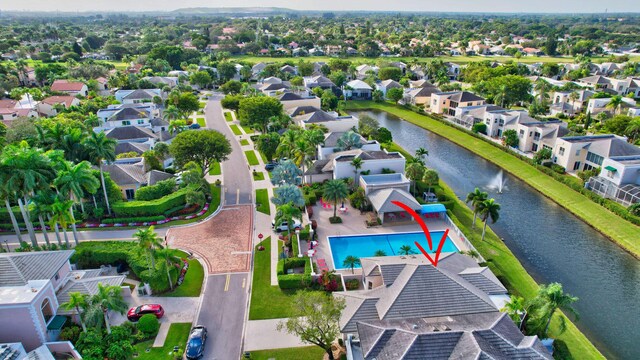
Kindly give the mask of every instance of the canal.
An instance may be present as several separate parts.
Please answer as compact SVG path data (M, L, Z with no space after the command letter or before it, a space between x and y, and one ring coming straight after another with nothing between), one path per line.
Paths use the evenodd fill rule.
M359 111L350 113L356 116L368 115L376 119L392 132L394 141L412 154L417 148L423 147L430 152L425 165L438 171L440 178L450 186L459 198L466 199L466 194L478 187L488 192L501 205L500 220L491 226L538 283L562 282L564 291L580 298L575 307L582 316L576 324L608 359L640 359L640 268L639 261L569 212L544 196L525 183L507 173L503 175L504 192L498 193L496 187L501 169L483 158L435 134L383 111Z

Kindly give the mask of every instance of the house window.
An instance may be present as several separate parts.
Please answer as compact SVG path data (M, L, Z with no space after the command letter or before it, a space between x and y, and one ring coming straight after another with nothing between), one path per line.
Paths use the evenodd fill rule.
M551 150L551 147L547 145L543 145L543 149L546 149Z
M135 194L135 190L133 189L127 189L126 188L125 193L127 200L131 200L134 199Z
M122 121L122 124L123 126L127 126L131 124L130 121L126 120L127 121Z
M520 130L519 135L521 137L525 136L524 135L524 130Z
M562 156L564 155L565 149L564 147L559 147L559 155Z
M586 160L590 162L594 163L598 165L602 165L603 159L603 157L598 155L591 152L588 152L587 155Z
M541 134L539 132L535 132L534 136L534 140L536 140L536 141L540 139Z
M144 120L142 119L138 119L137 122L138 125L140 125L144 124Z
M579 156L580 154L580 149L578 149L577 151L576 149L575 156Z
M588 171L594 169L594 167L589 164L585 163L583 169L584 171Z
M535 152L538 150L538 145L534 143L533 145L532 143L532 151Z
M48 323L52 318L55 315L51 304L49 299L47 298L42 302L41 306L41 310L45 323Z
M580 164L579 160L578 162L575 162L573 168L574 172L576 170L579 170L581 162Z

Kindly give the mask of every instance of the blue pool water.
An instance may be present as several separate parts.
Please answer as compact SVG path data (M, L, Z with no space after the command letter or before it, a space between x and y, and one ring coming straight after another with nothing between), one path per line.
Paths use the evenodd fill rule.
M375 251L381 250L385 252L387 256L399 255L400 248L404 245L409 245L415 254L422 254L415 245L416 240L428 253L434 253L439 245L444 232L437 232L430 232L433 244L433 251L430 251L425 236L423 232L400 233L365 235L343 236L332 236L328 237L329 244L332 254L334 265L336 269L344 269L343 265L344 259L348 256L355 256L359 258L374 256ZM447 236L441 252L458 252L459 250L454 244L451 239Z

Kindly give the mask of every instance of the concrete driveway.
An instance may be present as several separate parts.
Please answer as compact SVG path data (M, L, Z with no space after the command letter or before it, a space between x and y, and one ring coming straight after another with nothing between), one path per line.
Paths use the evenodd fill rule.
M146 296L138 297L136 293L129 297L125 297L125 301L129 302L129 308L145 304L159 304L165 309L165 314L159 322L163 323L193 322L196 317L196 314L200 299L199 297L160 297ZM127 321L126 315L116 314L110 314L111 325L119 325Z

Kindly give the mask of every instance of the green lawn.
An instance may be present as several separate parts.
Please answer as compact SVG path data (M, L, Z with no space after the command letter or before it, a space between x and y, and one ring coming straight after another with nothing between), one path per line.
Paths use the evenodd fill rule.
M217 175L221 175L221 165L219 162L215 162L210 168L209 171L209 175L215 176Z
M527 183L531 186L556 202L635 255L640 257L640 228L593 202L588 198L542 172L534 167L499 148L425 115L418 114L401 106L382 103L349 101L347 107L353 110L378 109L391 113L443 137L477 154L494 163Z
M182 225L192 223L203 220L217 210L220 205L221 199L221 188L214 185L215 184L210 184L210 189L212 198L209 209L201 216L193 219L173 221L161 226L156 226L156 228L162 227L166 227L178 225ZM104 229L110 229L108 228L101 228ZM126 229L124 228L118 228L121 229Z
M253 180L256 181L260 181L265 179L264 173L262 172L253 172Z
M202 264L196 259L189 259L189 267L184 279L183 283L172 292L159 295L166 297L199 297L201 292L204 276L204 270ZM180 250L175 250L175 255L181 258L187 258L188 254Z
M191 323L171 323L168 334L163 347L156 348L152 347L154 340L150 340L134 345L134 349L138 352L139 356L134 359L140 360L174 360L175 356L172 353L174 346L178 346L179 348L184 350L189 333L191 329ZM151 348L150 352L145 352L145 348Z
M224 116L226 120L226 121L230 122L234 120L233 119L232 116L230 112L224 112Z
M255 151L251 150L248 150L244 152L247 159L249 165L252 166L259 165L259 162L256 155Z
M241 126L245 133L248 134L253 134L255 131L248 126Z
M269 199L268 190L266 189L256 189L255 192L255 201L258 206L256 210L265 214L270 215L270 210Z
M233 124L231 124L230 127L234 135L243 135L242 131L240 129L237 125Z
M527 272L515 256L493 231L489 226L484 241L481 240L482 228L478 222L475 228L472 228L473 214L463 201L459 200L454 193L442 180L440 184L448 197L457 201L452 211L448 211L449 215L486 261L491 270L501 281L511 294L516 294L530 300L537 294L538 285L535 281ZM567 329L562 335L558 335L559 316L565 317L559 310L554 317L550 334L554 337L565 342L574 359L605 359L599 352L571 321L567 321ZM409 160L412 156L395 143L389 146L389 150L400 151Z
M241 139L240 141L240 145L243 146L245 146L250 145L249 141L246 139Z
M260 151L258 149L258 152L263 161L264 164L267 164L269 162L265 155Z
M198 117L197 119L197 123L202 127L206 127L206 125L205 118L203 117Z
M294 290L282 290L277 286L270 286L271 257L270 253L271 243L270 237L266 237L261 243L257 245L254 254L254 264L251 295L251 302L249 312L249 320L273 319L297 316L303 314L296 313L291 304L292 297L297 292ZM265 247L264 251L258 251L257 247L261 245ZM282 242L279 240L279 247L282 248Z
M288 348L256 351L252 351L249 359L254 360L322 360L325 353L319 346L310 346L308 347Z

